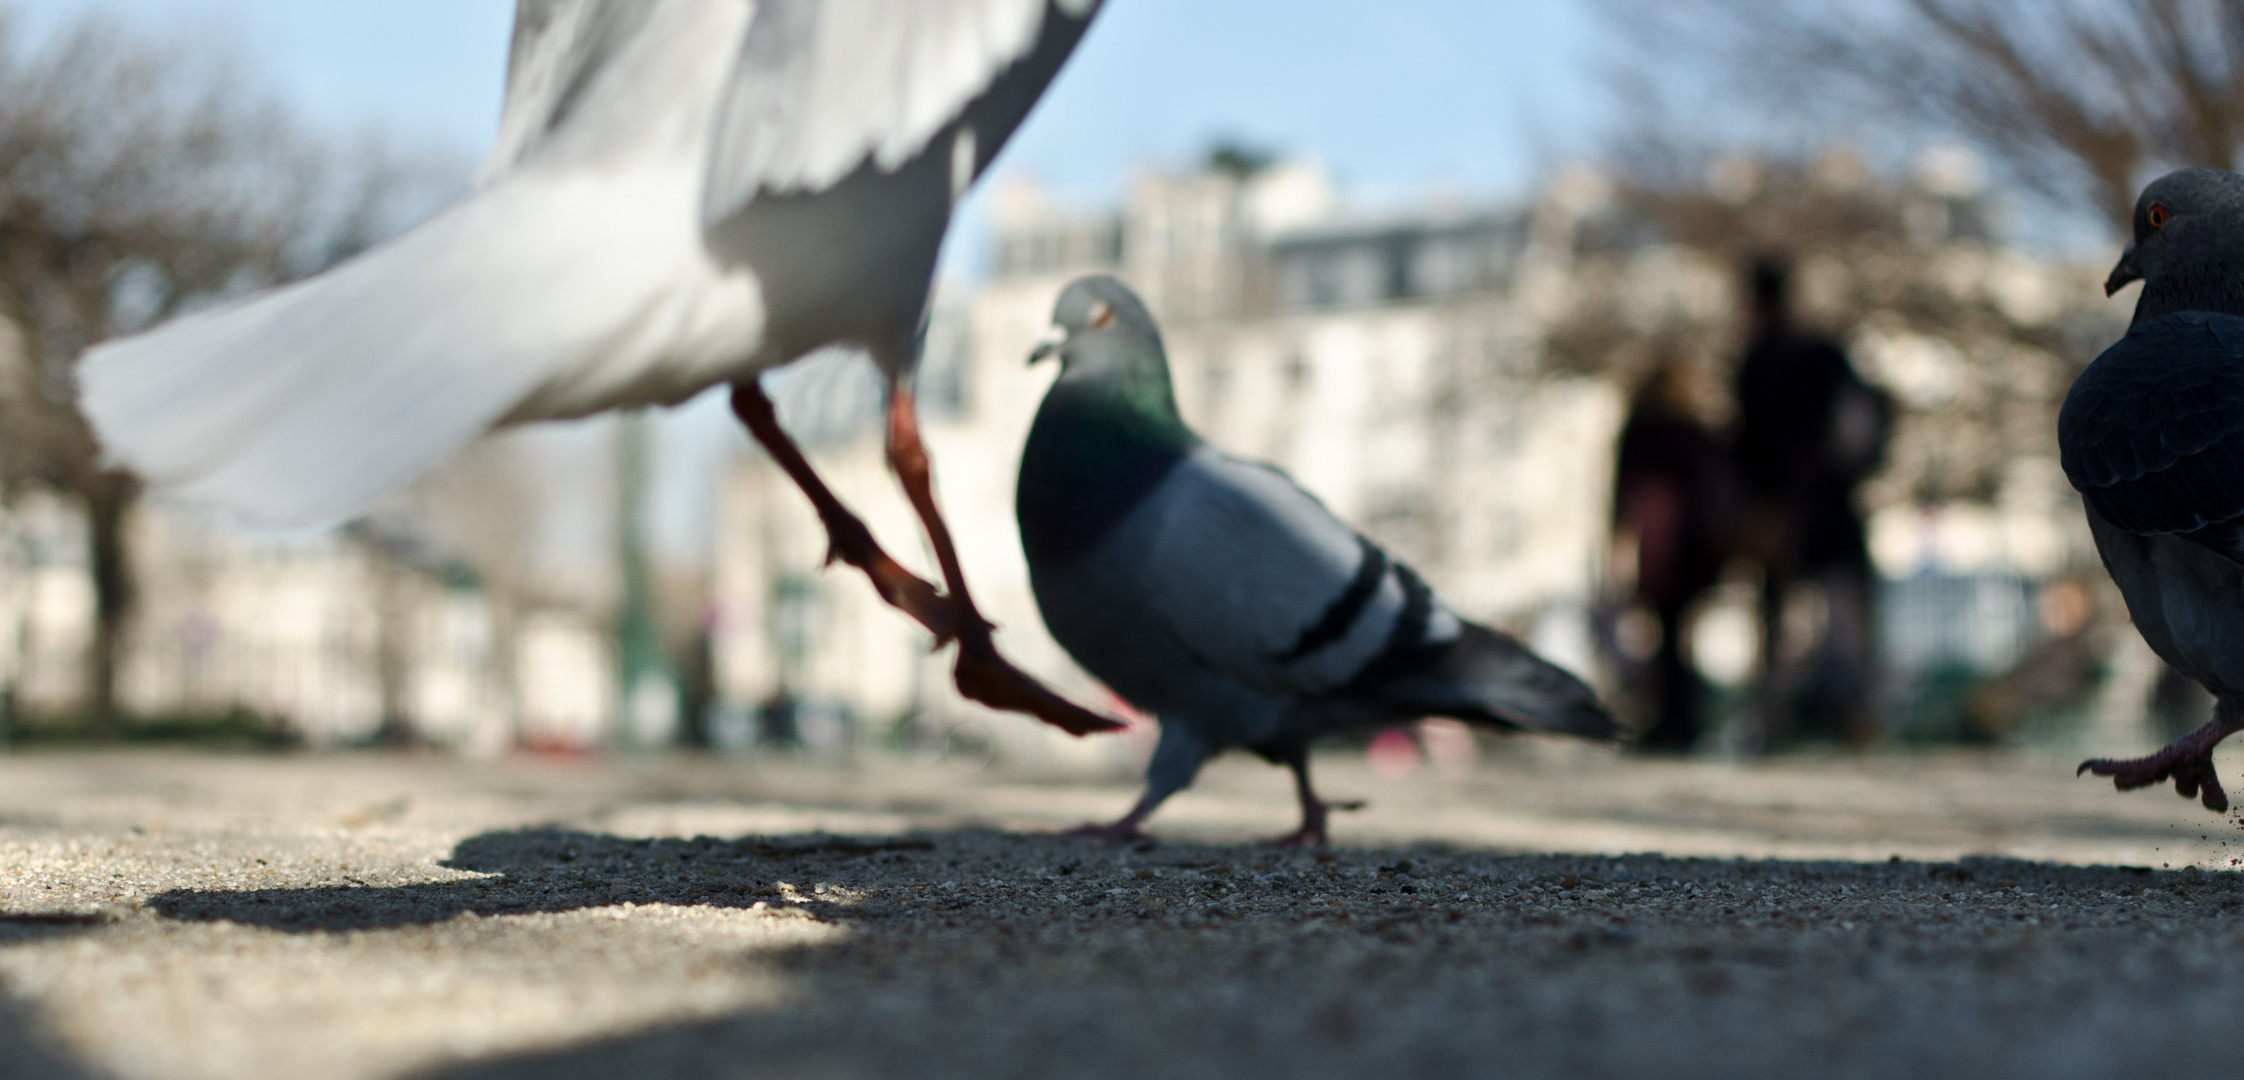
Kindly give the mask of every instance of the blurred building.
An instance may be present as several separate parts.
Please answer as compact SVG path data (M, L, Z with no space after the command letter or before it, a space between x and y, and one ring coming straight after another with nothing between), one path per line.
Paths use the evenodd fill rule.
M1865 374L1893 390L1902 409L1887 469L1866 489L1881 590L1881 659L1895 730L1941 738L2007 732L2012 714L1957 696L1939 718L1921 716L1934 685L1979 686L2031 661L2054 640L2089 632L2071 600L2103 598L2078 505L2055 462L2054 412L2074 372L2124 325L2124 311L2100 297L2097 272L2002 247L1968 159L1938 150L1907 177L1878 177L1845 152L1789 167L1744 160L1716 161L1702 181L1661 190L1563 170L1525 206L1438 206L1374 217L1347 212L1316 168L1298 164L1141 176L1116 208L1065 207L1027 183L997 190L993 276L939 302L921 384L941 492L979 600L1004 626L1000 640L1025 666L1089 697L1098 693L1040 630L1012 518L1012 486L1025 433L1050 372L1023 366L1060 287L1082 272L1116 272L1140 290L1162 321L1181 407L1191 425L1228 450L1281 465L1349 521L1412 563L1465 614L1521 634L1561 663L1592 673L1604 591L1612 455L1624 394L1656 352L1685 355L1701 373L1709 421L1719 425L1737 339L1735 279L1748 254L1779 249L1797 258L1804 316L1845 340ZM745 459L726 481L716 567L718 691L742 715L784 699L882 731L901 719L992 729L1022 753L1045 754L1069 740L958 702L940 660L851 573L817 573L824 539L808 509L766 460ZM883 467L876 424L831 429L812 456L901 558L930 573L917 529ZM1694 630L1698 666L1718 683L1746 683L1760 650L1746 581L1718 590ZM2045 602L2050 583L2065 584L2068 603Z
M946 295L933 322L922 393L941 495L979 601L1003 627L999 640L1020 663L1095 701L1102 695L1041 629L1013 521L1013 487L1025 434L1053 370L1025 365L1060 288L1082 272L1117 272L1139 289L1160 317L1186 419L1222 447L1281 465L1342 515L1409 560L1467 614L1530 636L1550 654L1585 671L1592 665L1591 612L1598 590L1611 436L1622 408L1619 393L1601 378L1545 370L1531 280L1564 274L1576 205L1556 197L1516 210L1440 212L1372 219L1346 216L1320 172L1284 164L1258 172L1142 177L1119 210L1084 212L1054 205L1032 186L999 190L994 275L969 295ZM922 637L881 606L854 573L815 573L825 540L807 506L765 458L745 460L726 483L717 553L719 690L740 707L799 697L881 728L908 715L988 730L1015 755L1062 754L1071 741L960 702ZM884 468L877 425L866 424L814 448L812 458L901 558L929 572L918 531Z
M495 753L519 742L560 748L593 746L608 737L617 695L610 631L602 614L564 605L536 606L513 618L502 616L472 565L363 528L307 536L253 537L188 514L144 507L131 524L139 602L119 670L118 703L141 720L195 722L237 714L276 727L315 746L396 739ZM82 515L64 498L32 489L0 515L0 678L17 721L69 720L82 705L95 615Z
M2125 303L2101 298L2098 272L2002 247L1967 160L1933 154L1911 176L1879 177L1838 153L1792 166L1726 158L1687 182L1652 186L1566 169L1520 206L1429 205L1376 216L1349 211L1314 166L1228 161L1194 174L1141 176L1117 207L1070 207L1021 182L996 190L991 277L938 295L918 384L940 494L978 598L1014 660L1085 700L1119 710L1044 633L1027 581L1012 510L1019 453L1052 368L1025 365L1059 288L1080 273L1116 272L1141 291L1161 318L1185 418L1219 446L1284 467L1337 512L1417 567L1462 613L1521 634L1557 661L1594 676L1613 621L1605 584L1613 445L1629 388L1655 356L1682 357L1698 375L1708 422L1719 425L1738 333L1734 285L1744 257L1771 248L1794 254L1803 316L1845 340L1863 372L1893 392L1902 409L1888 467L1865 488L1881 588L1881 656L1897 732L2004 736L2035 710L2079 706L2039 689L2117 673L2091 711L2128 725L2157 675L2131 633L2113 633L2115 607L2056 459L2053 416L2072 375L2125 324ZM461 746L586 746L616 737L622 722L612 582L530 568L523 538L552 526L517 504L523 479L488 461L455 463L421 502L345 534L258 540L151 507L133 525L140 596L119 685L127 709L151 716L254 712L324 743L400 734ZM994 755L1057 766L1114 764L1146 740L1074 740L958 700L944 656L850 571L823 571L825 535L800 494L761 456L744 457L721 478L706 607L664 593L666 635L707 656L713 704L683 726L728 746L774 736L816 753L884 742L977 766ZM28 489L0 510L0 681L27 715L66 714L82 696L94 612L82 521L66 501ZM918 526L885 466L878 422L879 384L863 359L832 353L773 376L782 416L836 490L904 563L935 577ZM1717 685L1747 682L1760 649L1747 580L1719 587L1691 631L1694 661Z

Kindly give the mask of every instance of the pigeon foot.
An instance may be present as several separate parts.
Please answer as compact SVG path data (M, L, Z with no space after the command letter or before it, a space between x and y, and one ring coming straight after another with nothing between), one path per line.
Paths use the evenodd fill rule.
M1331 811L1351 811L1363 809L1363 801L1326 802L1315 795L1308 773L1308 748L1305 742L1296 741L1272 747L1268 752L1289 767L1295 779L1297 797L1302 816L1301 824L1296 830L1268 841L1271 845L1285 847L1323 847L1329 844L1328 822Z
M1110 824L1089 824L1064 832L1062 836L1102 840L1111 843L1121 843L1151 839L1141 829L1143 822L1148 819L1162 800L1148 791L1123 818Z
M2224 739L2244 727L2244 717L2229 710L2224 701L2212 720L2177 739L2154 754L2133 760L2095 759L2083 762L2075 773L2112 777L2116 788L2123 791L2152 786L2171 779L2179 796L2186 798L2197 797L2207 809L2219 813L2228 810L2230 803L2217 777L2212 760L2213 749Z
M1090 839L1118 844L1144 840L1150 838L1134 822L1123 821L1109 824L1088 824L1060 833L1062 837Z
M1027 714L1076 736L1124 730L1127 725L1074 704L1015 667L998 652L990 636L988 625L969 607L963 620L968 626L958 640L958 655L954 670L954 682L961 695L992 708Z
M1294 831L1265 841L1268 845L1280 847L1324 847L1329 845L1329 832L1328 828L1330 813L1336 811L1349 812L1363 809L1367 804L1361 800L1328 803L1319 801L1303 804L1303 824Z
M991 637L992 624L980 614L969 592L953 540L934 498L931 464L920 436L912 395L896 376L889 379L888 454L890 465L921 522L942 572L953 614L949 625L959 646L953 681L963 696L993 708L1027 714L1076 736L1123 730L1127 725L1074 704L1015 667L998 652Z

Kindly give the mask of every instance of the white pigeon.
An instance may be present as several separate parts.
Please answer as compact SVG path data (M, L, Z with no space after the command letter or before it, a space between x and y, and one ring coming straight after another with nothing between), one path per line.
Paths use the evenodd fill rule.
M1230 456L1199 439L1180 419L1157 326L1136 295L1112 276L1092 276L1069 285L1055 305L1053 334L1037 355L1060 355L1063 369L1041 405L1026 443L1016 507L1033 589L1051 634L1089 671L1161 723L1143 797L1121 821L1085 831L1116 839L1131 837L1166 797L1190 783L1207 756L1241 746L1293 770L1303 823L1284 842L1320 844L1326 841L1328 808L1309 784L1307 746L1319 736L1441 715L1504 730L1530 729L1611 741L1622 734L1587 686L1506 635L1459 618L1411 570L1345 524L1279 470Z
M338 522L493 427L685 400L714 383L732 383L735 411L818 506L838 558L866 571L885 598L961 649L956 675L963 693L1083 733L1117 726L1056 696L1000 658L970 597L933 496L908 384L939 247L953 207L1022 120L1083 35L1101 0L523 0L518 6L501 129L473 196L404 235L324 274L94 349L81 365L82 405L109 456L162 491L260 524L298 526ZM890 384L889 456L935 547L949 595L897 566L818 479L781 429L756 381L759 373L837 343L867 350Z

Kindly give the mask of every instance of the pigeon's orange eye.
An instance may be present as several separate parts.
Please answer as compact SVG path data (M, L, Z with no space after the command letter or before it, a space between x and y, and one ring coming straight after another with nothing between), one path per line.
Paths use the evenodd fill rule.
M1090 311L1088 321L1092 328L1102 330L1111 325L1115 317L1115 313L1111 305L1103 301L1095 302Z
M2162 204L2154 204L2146 211L2146 221L2153 230L2162 228L2168 219L2168 211Z

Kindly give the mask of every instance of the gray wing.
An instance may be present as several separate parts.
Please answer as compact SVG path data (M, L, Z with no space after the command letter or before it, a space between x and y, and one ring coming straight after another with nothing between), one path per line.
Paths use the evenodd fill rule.
M2244 318L2207 312L2183 312L2136 325L2085 370L2068 393L2058 419L2063 468L2084 499L2113 527L2141 535L2176 534L2244 564Z
M721 222L763 192L783 193L824 190L868 161L890 171L919 155L936 135L1013 66L1058 34L1070 48L1101 0L759 0L736 67L723 91L703 219ZM1008 131L981 133L990 140L973 165L984 165Z
M1346 686L1382 657L1456 639L1461 626L1411 571L1343 523L1283 473L1202 447L1178 466L1142 507L1151 528L1126 530L1147 540L1136 550L1110 556L1130 560L1131 587L1176 641L1204 666L1262 691L1290 695L1324 694Z

